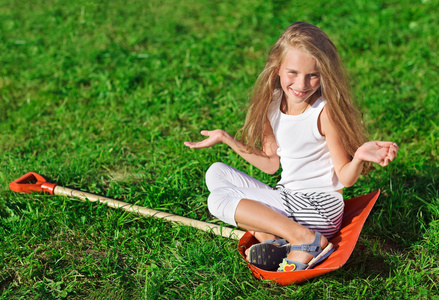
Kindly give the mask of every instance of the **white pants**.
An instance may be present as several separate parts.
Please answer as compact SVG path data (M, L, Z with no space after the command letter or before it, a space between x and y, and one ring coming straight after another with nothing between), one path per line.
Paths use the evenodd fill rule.
M206 183L209 190L211 192L208 198L208 208L210 213L226 223L236 226L235 215L236 209L241 199L247 199L257 201L266 205L277 212L290 218L302 225L312 230L320 232L329 239L338 231L341 225L344 206L343 198L341 194L337 192L317 193L309 193L293 192L283 189L276 190L240 171L223 163L214 163L206 173Z

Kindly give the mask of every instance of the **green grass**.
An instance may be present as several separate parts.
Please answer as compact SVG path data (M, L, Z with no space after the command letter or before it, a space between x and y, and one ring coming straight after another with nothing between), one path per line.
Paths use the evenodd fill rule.
M58 0L14 1L0 0L0 206L0 299L238 299L439 299L439 184L437 175L439 150L439 110L437 105L439 62L438 1L335 1L293 2L253 0L249 1L62 1ZM196 219L214 221L206 207L207 190L204 183L204 172L214 161L223 161L273 185L279 176L269 176L250 166L224 146L195 151L184 147L183 141L200 139L199 130L221 128L233 133L242 125L248 96L270 48L286 26L298 19L318 25L334 40L350 72L354 91L372 138L396 141L400 146L399 158L388 168L380 167L345 191L346 198L356 196L381 188L382 194L368 219L352 256L343 268L299 285L283 287L254 279L238 252L235 241L164 221L141 217L104 206L58 196L13 193L7 184L29 171L36 171L61 185Z

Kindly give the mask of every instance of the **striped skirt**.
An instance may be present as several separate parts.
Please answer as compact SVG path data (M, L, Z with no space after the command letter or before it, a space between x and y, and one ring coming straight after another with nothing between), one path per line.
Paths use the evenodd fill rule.
M282 199L284 202L285 210L288 214L288 217L292 219L296 222L314 231L318 231L327 237L332 237L340 229L342 222L344 206L344 202L337 192L334 193L314 192L309 193L293 192L283 188L277 188L280 190Z

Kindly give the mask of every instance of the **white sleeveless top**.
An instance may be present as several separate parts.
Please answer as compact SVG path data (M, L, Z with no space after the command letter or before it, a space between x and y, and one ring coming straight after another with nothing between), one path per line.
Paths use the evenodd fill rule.
M343 188L336 175L325 137L321 135L318 129L318 118L326 103L321 97L307 110L303 114L297 115L287 115L281 112L280 108L282 96L279 92L280 96L270 104L268 112L268 118L272 127L277 144L279 147L277 151L282 168L281 180L277 183L292 191L311 192L309 191L322 192L331 192Z

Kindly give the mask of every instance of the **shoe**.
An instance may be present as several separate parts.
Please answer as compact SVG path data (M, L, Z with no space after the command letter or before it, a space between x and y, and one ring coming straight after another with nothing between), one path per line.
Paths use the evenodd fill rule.
M321 233L316 232L316 234L314 242L310 244L292 245L289 247L290 249L287 254L291 251L295 250L302 251L310 253L314 257L307 264L295 261L290 260L285 257L279 265L278 272L285 272L303 270L311 269L329 257L329 255L335 250L331 242L327 244L324 249L321 248L320 243Z
M269 271L273 271L277 269L282 261L287 255L290 251L290 246L285 239L274 239L272 240L267 240L261 243L253 245L249 249L248 259L250 263L259 268L265 270Z

